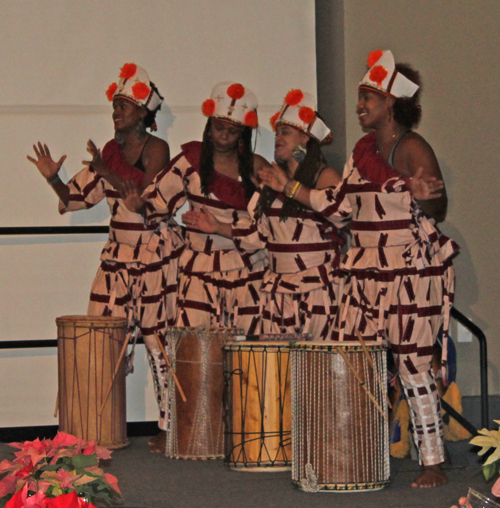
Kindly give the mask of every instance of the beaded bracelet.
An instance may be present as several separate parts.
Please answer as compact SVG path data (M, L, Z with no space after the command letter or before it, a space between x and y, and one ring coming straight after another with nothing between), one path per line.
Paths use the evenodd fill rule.
M59 176L57 173L56 175L49 179L46 179L47 183L51 186L52 186L58 182L59 181L61 181Z

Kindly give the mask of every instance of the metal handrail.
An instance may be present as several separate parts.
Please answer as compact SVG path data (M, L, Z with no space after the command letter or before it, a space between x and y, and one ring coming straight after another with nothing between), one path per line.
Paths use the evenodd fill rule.
M451 316L475 336L479 342L480 366L480 375L481 423L483 428L489 428L489 414L488 391L487 353L487 345L486 336L480 328L454 307L451 310Z
M63 235L70 234L109 234L109 226L34 226L30 227L0 227L0 236L33 235L42 235L59 234Z

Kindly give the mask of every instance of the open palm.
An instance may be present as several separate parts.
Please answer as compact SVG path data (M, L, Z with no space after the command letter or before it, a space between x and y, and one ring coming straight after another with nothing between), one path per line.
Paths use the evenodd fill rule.
M46 179L50 179L57 175L63 163L66 158L66 155L62 156L57 162L53 160L51 156L50 151L46 144L42 145L39 141L37 145L33 145L34 150L37 158L27 156L27 159L31 162L36 165L36 166L40 172Z

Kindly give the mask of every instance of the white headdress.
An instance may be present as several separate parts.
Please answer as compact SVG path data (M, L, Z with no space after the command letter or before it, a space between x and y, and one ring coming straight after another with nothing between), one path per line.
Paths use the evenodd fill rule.
M378 50L370 52L367 63L369 68L359 85L360 88L376 91L383 94L398 98L407 97L412 97L420 86L418 86L396 70L394 58L391 51L387 50Z
M205 116L218 118L226 120L238 125L254 128L258 126L257 106L258 106L257 98L253 92L239 83L227 81L216 84L212 90L211 97L205 101L202 106L202 111Z

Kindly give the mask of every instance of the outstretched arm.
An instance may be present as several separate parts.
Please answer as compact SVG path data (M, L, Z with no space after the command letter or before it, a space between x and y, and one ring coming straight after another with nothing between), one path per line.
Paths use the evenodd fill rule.
M445 219L447 208L447 198L446 191L438 161L430 145L419 135L415 133L411 133L405 137L401 143L401 147L396 152L394 163L396 170L404 176L411 178L409 186L413 195L418 202L425 213L439 222Z
M70 192L69 188L60 178L58 173L67 155L63 155L57 162L52 159L49 148L46 144L42 145L39 141L38 144L32 145L37 159L27 155L27 159L34 164L42 175L53 189L66 207L69 202Z
M232 240L232 227L230 223L223 223L217 220L214 215L209 212L204 206L199 210L192 210L187 212L182 215L183 222L189 227L207 233L215 233Z

